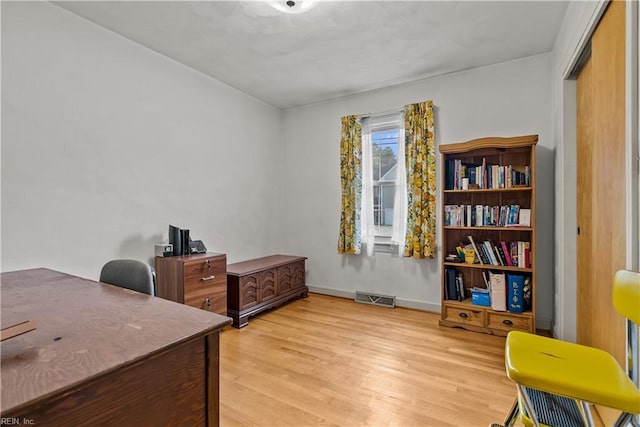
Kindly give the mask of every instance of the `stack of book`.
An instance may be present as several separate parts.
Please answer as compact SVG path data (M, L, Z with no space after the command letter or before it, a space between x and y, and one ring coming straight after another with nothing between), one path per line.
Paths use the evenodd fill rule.
M524 241L514 241L510 242L485 240L477 243L472 236L468 236L469 245L464 244L464 242L459 242L458 248L468 248L470 244L476 254L476 262L483 265L510 266L522 268L531 268L531 257L530 242Z
M515 313L522 313L529 307L529 299L527 295L528 289L530 285L530 276L515 274L510 274L489 272L489 289L491 308L497 311L507 311Z
M464 162L459 159L447 159L445 162L445 190L459 190L463 189L462 179L466 177L469 181L469 188L491 189L510 188L517 186L530 186L530 169L529 165L520 167L509 165L488 164L486 158L483 158L481 164Z
M444 214L444 226L471 227L530 227L531 223L531 209L527 208L522 208L516 203L511 205L496 205L492 206L486 205L445 205Z
M445 268L445 300L452 300L463 301L466 297L465 287L462 273L458 272L455 268Z

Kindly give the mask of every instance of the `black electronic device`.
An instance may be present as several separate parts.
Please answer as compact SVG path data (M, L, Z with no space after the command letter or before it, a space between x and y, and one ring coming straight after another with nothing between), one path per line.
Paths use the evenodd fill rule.
M190 231L187 229L181 229L180 232L181 237L182 251L181 255L189 255L190 253L190 241L191 243L190 235Z
M169 243L173 245L173 256L178 256L185 255L206 253L207 250L204 244L201 240L191 240L190 235L190 229L183 229L169 224Z
M190 242L190 250L191 254L197 254L206 253L207 250L202 240L194 240Z
M181 232L180 228L169 224L169 229L168 233L169 237L169 241L173 246L173 255L178 256L183 254L182 239Z

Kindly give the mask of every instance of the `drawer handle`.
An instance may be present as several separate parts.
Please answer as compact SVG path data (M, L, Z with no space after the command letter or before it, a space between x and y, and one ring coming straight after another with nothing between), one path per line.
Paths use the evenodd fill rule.
M211 276L202 277L201 280L202 281L207 281L212 280L216 277L213 275L209 275Z
M205 304L207 308L211 308L211 300L208 298L205 299Z
M207 260L205 263L207 268L210 269L211 269L211 260Z
M507 319L502 321L503 324L509 326L513 326L513 322L510 320Z
M464 319L468 318L468 314L463 312L461 313L459 313L459 317L464 318Z

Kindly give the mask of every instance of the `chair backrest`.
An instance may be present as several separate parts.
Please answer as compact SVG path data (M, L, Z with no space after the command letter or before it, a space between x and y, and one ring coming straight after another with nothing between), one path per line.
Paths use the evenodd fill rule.
M637 324L640 324L640 273L626 270L620 270L615 274L613 284L613 304L618 313Z
M103 267L100 274L100 281L154 296L155 294L155 275L153 269L147 264L141 261L126 259L108 261Z

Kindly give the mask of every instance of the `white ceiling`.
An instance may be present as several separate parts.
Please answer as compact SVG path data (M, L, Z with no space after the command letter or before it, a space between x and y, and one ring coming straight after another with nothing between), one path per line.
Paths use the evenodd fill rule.
M277 11L262 1L63 1L55 4L277 107L285 109L419 79L501 62L551 51L568 4L564 1L322 1L305 14L289 15Z

